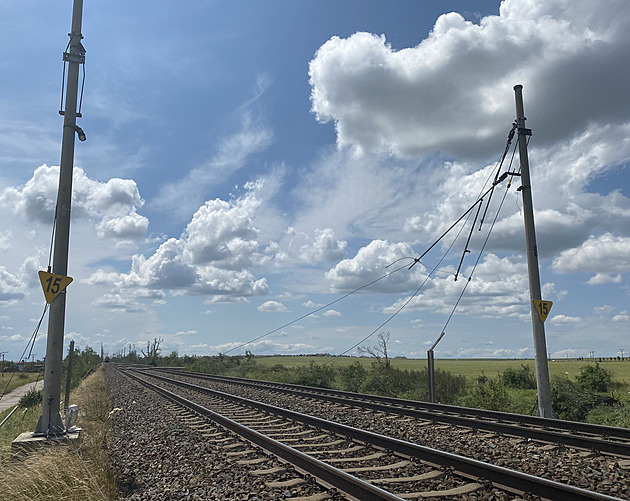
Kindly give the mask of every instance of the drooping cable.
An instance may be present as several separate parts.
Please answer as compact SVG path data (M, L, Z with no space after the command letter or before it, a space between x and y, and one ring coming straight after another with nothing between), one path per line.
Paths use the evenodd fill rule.
M446 328L450 322L458 306L472 279L474 273L484 251L497 220L501 209L505 201L506 197L511 185L511 180L506 187L503 197L496 212L492 223L480 250L477 259L465 284L443 328L442 328L441 332L446 332ZM513 153L510 163L511 166L515 155ZM502 175L504 179L508 176L507 172ZM516 144L514 150L516 152Z
M400 267L378 278L351 291L331 302L324 305L285 324L246 342L240 344L223 353L225 354L229 353L259 340L295 323L337 303L350 296L378 282L407 267L407 264Z

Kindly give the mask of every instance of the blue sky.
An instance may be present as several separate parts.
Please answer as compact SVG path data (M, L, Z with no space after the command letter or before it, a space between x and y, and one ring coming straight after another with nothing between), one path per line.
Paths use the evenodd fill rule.
M436 350L436 357L533 357L520 181L494 195L482 231L475 230L457 282L454 278L473 219L455 229L411 270L406 269L474 202L494 172L515 115L513 85L522 84L528 126L533 130L529 150L544 299L555 302L546 324L548 350L552 356L615 356L629 345L630 199L630 103L627 99L630 9L624 0L595 5L585 0L440 1L189 1L185 3L112 0L84 5L83 34L87 54L82 126L88 139L76 147L68 299L65 340L114 352L133 344L139 349L158 336L164 351L192 354L357 353L355 346L375 344L374 332L389 331L392 354L421 358L446 325L446 334ZM46 269L56 194L62 123L59 111L63 52L68 40L72 2L0 2L0 208L0 350L19 358L45 306L36 270ZM46 319L32 351L41 357L45 349ZM395 270L399 271L342 300L344 295ZM471 281L452 318L448 319L469 276Z

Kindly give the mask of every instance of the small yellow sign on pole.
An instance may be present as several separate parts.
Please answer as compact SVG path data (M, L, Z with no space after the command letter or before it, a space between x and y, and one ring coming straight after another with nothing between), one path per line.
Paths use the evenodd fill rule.
M541 322L544 323L550 311L553 304L553 301L537 300L532 300L540 318Z
M43 271L38 272L46 300L46 302L50 304L73 280L73 278L68 276L64 276Z

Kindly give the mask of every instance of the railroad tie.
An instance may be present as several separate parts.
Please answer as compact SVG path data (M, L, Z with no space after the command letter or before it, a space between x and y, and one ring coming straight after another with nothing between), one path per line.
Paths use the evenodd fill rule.
M281 466L277 466L279 467L275 467L266 469L250 470L252 471L248 472L254 475L268 475L286 472L286 468Z
M328 459L324 462L331 463L337 463L356 462L367 461L379 458L387 454L383 452L377 452L366 456L351 458L338 458Z
M342 470L347 473L353 473L371 471L384 471L386 470L402 468L410 464L412 462L405 460L386 465L376 466L370 466L350 468L343 468Z
M304 478L294 478L289 480L284 481L272 482L265 482L265 485L270 488L286 488L291 487L302 484L306 482Z
M483 485L476 483L470 483L459 487L440 491L432 491L398 494L397 495L403 499L415 499L437 497L445 497L470 494L484 488Z
M376 485L385 484L390 484L408 482L419 482L433 479L438 478L444 476L444 472L439 470L433 470L426 473L408 477L397 477L377 479L367 480L371 483Z
M322 443L317 443L313 444L305 443L292 445L293 448L298 449L304 448L310 450L316 448L330 446L334 446L348 441L340 439L334 441ZM303 440L312 440L310 438ZM327 435L321 437L325 438Z

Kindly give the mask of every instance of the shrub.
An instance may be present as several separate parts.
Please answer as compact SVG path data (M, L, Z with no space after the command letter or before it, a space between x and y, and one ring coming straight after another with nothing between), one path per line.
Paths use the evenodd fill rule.
M612 378L612 372L602 367L596 361L595 365L588 365L581 368L579 374L575 377L581 387L588 390L596 392L606 392L611 388Z
M435 378L435 395L438 402L449 404L454 404L460 396L466 392L467 382L465 376L452 374L451 372L440 369L436 369L434 374ZM428 370L427 372L427 386L428 384Z
M356 392L360 392L361 390L368 371L363 366L360 362L356 361L352 363L352 364L342 368L340 372L340 378L339 378L341 389L345 391Z
M460 399L460 404L464 406L498 411L509 412L512 407L512 400L505 386L500 378L487 378L485 382L481 382L476 385L469 394Z
M568 420L577 421L584 420L589 412L595 406L595 399L592 393L579 386L564 376L553 376L551 379L551 388L552 406L559 418Z
M18 405L21 408L28 408L33 407L39 405L42 401L42 390L37 390L31 389L20 398Z
M537 385L535 375L530 366L521 363L521 367L517 369L513 368L508 368L501 374L501 378L504 385L510 388L523 389L536 389Z
M330 389L335 378L335 374L334 370L331 366L317 365L312 360L308 367L298 367L296 371L296 376L293 382L295 384L315 387L326 388Z

